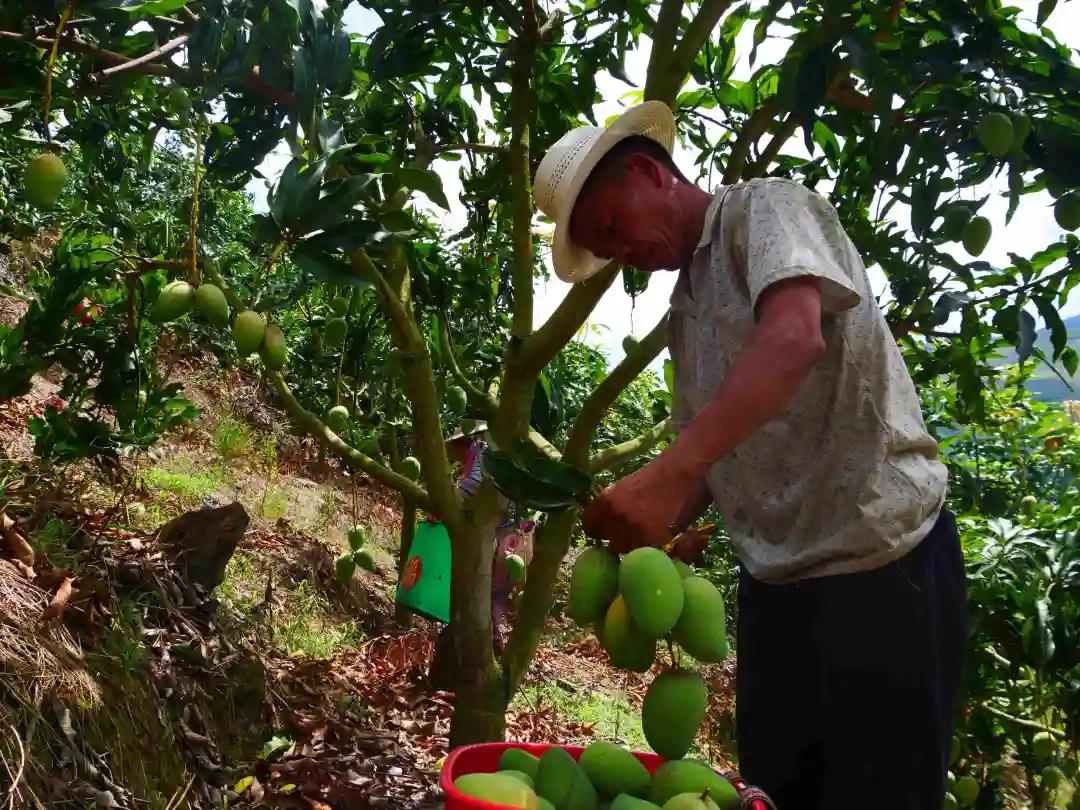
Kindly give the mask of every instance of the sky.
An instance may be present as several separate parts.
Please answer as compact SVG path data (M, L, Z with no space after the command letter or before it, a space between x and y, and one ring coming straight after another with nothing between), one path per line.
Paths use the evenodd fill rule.
M980 258L996 265L1010 265L1009 252L1030 255L1033 245L1044 246L1060 237L1061 231L1053 218L1051 197L1045 192L1025 195L1010 224L1003 224L1007 207L1005 179L1001 176L974 190L973 196L993 194L981 211L995 224L991 241ZM644 335L665 313L677 273L658 272L652 277L648 290L632 301L617 280L597 306L581 338L603 350L612 363L622 358L621 341L626 334ZM623 111L637 99L626 97L643 86L649 55L650 42L644 37L640 46L626 56L625 69L635 88L602 72L597 77L597 90L601 100L593 109L600 124ZM769 37L758 49L754 66L748 64L754 25L745 25L739 37L734 79L747 79L760 65L781 60L789 42L784 37ZM433 169L440 174L452 208L449 214L428 204L421 196L414 198L418 205L441 217L448 231L462 228L465 218L464 208L457 204L460 185L457 175L459 163L436 161ZM556 279L545 256L550 278L537 281L535 292L535 322L538 326L554 311L571 286ZM1080 3L1060 3L1047 23L1060 39L1074 49L1080 49ZM380 23L376 14L353 4L346 13L344 23L348 31L368 36ZM268 157L261 170L265 177L276 178L289 158L287 152L281 147ZM887 280L879 268L867 268L872 287L883 304L889 298ZM680 166L693 168L697 155L693 149L678 143L673 157ZM1032 28L1038 0L1016 0L1011 4L1022 8L1020 19L1030 21ZM259 207L265 206L266 187L261 180L248 185ZM1064 317L1080 313L1080 291L1076 291L1061 312ZM785 149L785 153L806 155L801 137L792 137ZM895 206L893 217L906 228L907 221L906 207ZM963 262L969 258L958 244L952 251ZM489 112L483 99L478 106L481 119ZM537 221L536 226L541 233L549 233L551 228ZM652 367L659 368L667 353L656 359ZM496 133L488 133L488 142L496 142Z

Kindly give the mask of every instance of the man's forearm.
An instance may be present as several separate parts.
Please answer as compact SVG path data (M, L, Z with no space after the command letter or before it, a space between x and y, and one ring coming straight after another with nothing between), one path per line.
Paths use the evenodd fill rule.
M712 503L712 496L706 478L701 478L694 487L688 489L688 496L680 513L674 524L676 533L682 532L699 518Z
M731 452L735 447L785 410L797 394L809 371L820 355L815 348L800 348L785 339L763 335L752 340L736 358L707 405L687 426L662 455L670 454L673 467L681 471L681 477L688 482L702 479L714 462Z

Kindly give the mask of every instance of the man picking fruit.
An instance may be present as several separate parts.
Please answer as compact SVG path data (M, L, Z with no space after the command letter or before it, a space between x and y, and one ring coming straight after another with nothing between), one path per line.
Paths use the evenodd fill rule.
M567 282L582 282L612 261L650 271L679 270L670 310L669 345L675 368L675 419L678 437L650 464L606 490L583 510L585 532L607 540L616 553L669 541L715 502L742 564L739 592L737 710L740 768L747 780L764 788L783 810L830 808L868 802L878 810L941 807L965 646L966 587L956 522L945 507L946 472L923 422L913 383L875 300L861 259L826 199L787 179L758 179L705 191L688 182L671 159L676 125L666 104L648 101L629 110L606 128L580 127L564 135L544 156L534 183L538 204L554 221L553 260L556 273Z

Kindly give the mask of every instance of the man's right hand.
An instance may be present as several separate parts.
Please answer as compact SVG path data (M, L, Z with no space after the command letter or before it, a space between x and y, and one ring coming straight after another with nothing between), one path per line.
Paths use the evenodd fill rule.
M709 541L709 535L692 527L679 535L675 540L670 555L675 558L680 560L689 565L696 563L701 556Z

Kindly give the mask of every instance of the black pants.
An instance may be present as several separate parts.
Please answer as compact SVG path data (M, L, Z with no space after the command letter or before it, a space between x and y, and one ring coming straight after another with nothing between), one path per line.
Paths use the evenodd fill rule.
M764 584L743 572L739 585L737 698L736 705L740 770L744 778L768 792L780 810L838 810L845 807L871 807L875 810L941 810L966 646L966 584L955 518L945 510L930 533L914 550L890 565L874 570L777 586Z

